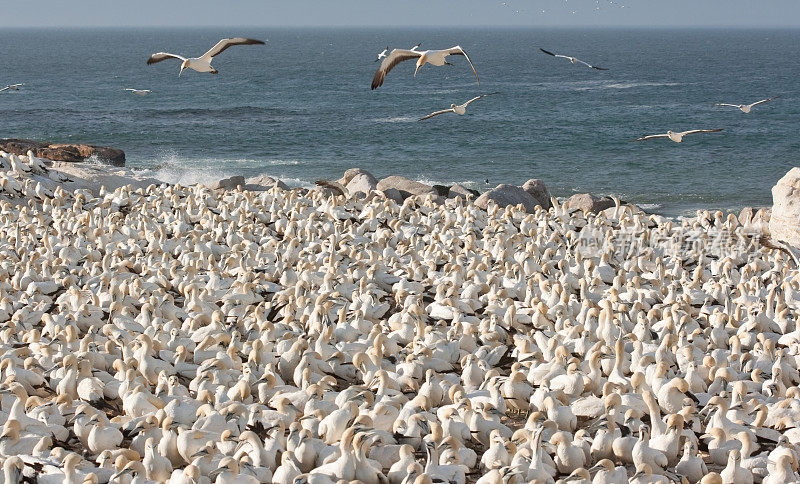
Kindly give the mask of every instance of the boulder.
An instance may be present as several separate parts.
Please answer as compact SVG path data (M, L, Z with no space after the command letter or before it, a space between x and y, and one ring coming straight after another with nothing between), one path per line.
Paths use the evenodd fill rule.
M122 186L131 185L137 188L145 188L152 184L159 185L163 183L159 180L143 176L140 172L123 168L113 168L89 162L54 162L50 170L59 173L65 181L61 183L65 190L71 191L79 189L87 189L97 197L102 186L108 191L112 191Z
M449 196L450 188L448 186L436 184L432 186L436 191L439 197L447 198Z
M772 189L773 203L769 225L769 230L772 238L789 244L795 247L800 247L800 167L794 167L783 177L777 183Z
M377 184L377 189L385 192L388 189L393 188L398 190L404 199L414 195L424 197L429 195L435 198L438 198L438 194L437 190L430 186L399 176L390 176L381 180Z
M521 187L537 200L542 207L546 210L552 206L551 201L551 196L543 180L539 179L530 179Z
M350 181L358 175L363 175L369 178L371 182L377 185L378 181L369 171L359 168L352 168L345 171L343 177L336 181L342 185L347 186L350 182Z
M615 206L615 201L611 198L606 196L600 197L591 194L586 193L582 194L577 194L570 197L566 203L566 207L570 209L579 209L585 212L590 212L597 213Z
M468 189L459 184L456 184L449 188L448 198L462 197L468 200L472 200L479 196L479 194L477 191Z
M2 139L0 143L0 150L18 155L26 155L29 150L37 157L43 158L55 161L74 162L81 162L93 157L116 166L125 166L125 153L121 150L114 148L101 146L78 144L57 144L40 142L24 139Z
M475 201L475 205L483 209L487 208L490 200L495 202L499 207L504 208L510 205L515 205L522 204L527 212L531 213L535 211L535 207L540 204L532 195L522 188L518 186L505 184L501 184L495 188L484 193Z
M403 203L403 197L399 190L392 188L388 188L381 191L387 199L389 199L401 204Z
M233 176L228 178L222 179L212 186L212 188L217 189L234 189L239 186L244 187L245 185L245 180L243 176L239 175L237 176Z
M274 178L266 175L262 175L254 177L246 179L246 183L245 188L249 190L258 191L264 191L276 186L281 189L288 190L289 188L285 183L280 180Z
M362 193L367 194L371 191L377 189L377 180L372 175L368 173L359 173L352 177L346 185L347 192L351 195L358 193Z

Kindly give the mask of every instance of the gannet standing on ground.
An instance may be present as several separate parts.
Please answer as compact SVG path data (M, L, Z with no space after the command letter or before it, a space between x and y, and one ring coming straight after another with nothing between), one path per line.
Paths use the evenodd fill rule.
M438 115L447 113L452 112L459 115L464 115L466 111L466 107L473 102L489 95L498 94L497 92L481 95L471 99L464 103L460 105L452 104L450 108L434 112L420 119L420 121L425 120Z
M144 96L149 94L153 91L146 89L140 89L126 88L125 91L129 91L130 93L142 96Z
M226 38L220 40L217 44L201 56L196 58L186 58L175 54L160 52L151 55L147 62L148 65L154 64L170 58L180 59L182 62L179 77L185 69L189 68L199 72L208 72L216 75L218 71L210 65L213 58L232 46L239 45L265 45L264 41L246 38Z
M579 63L596 70L609 70L606 68L592 65L574 57L557 54L551 52L544 49L540 48L541 51L546 54L554 57L567 59L573 64L577 64Z
M479 83L477 72L469 57L462 47L457 46L448 49L440 50L417 51L413 48L409 50L401 49L394 49L383 61L374 76L371 87L373 90L382 85L387 74L400 62L412 59L417 59L414 75L416 77L417 73L426 63L436 66L451 65L445 58L450 55L462 55L467 59L475 74L476 79Z
M764 99L747 105L743 104L737 105L738 104L718 103L715 105L719 106L724 106L735 107L741 110L745 114L749 113L754 106L779 98L781 96L775 96L770 98Z
M706 133L719 132L724 130L722 129L708 129L704 130L693 130L681 132L677 132L669 131L664 134L651 135L639 138L631 141L640 141L652 139L657 138L668 138L673 141L677 143L681 143L683 141L683 137L690 134L701 133Z
M18 83L16 84L8 85L2 88L0 88L0 92L6 91L8 90L12 90L16 91L19 90L19 87L25 85L24 83Z

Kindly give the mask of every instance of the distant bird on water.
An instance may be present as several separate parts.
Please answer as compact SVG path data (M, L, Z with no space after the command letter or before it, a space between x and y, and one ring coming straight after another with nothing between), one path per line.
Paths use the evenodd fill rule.
M754 106L771 101L780 97L781 96L775 96L770 98L764 99L754 103L745 105L744 104L738 105L737 104L719 103L715 104L718 106L725 106L734 107L739 109L745 114L749 113Z
M140 89L126 88L125 91L129 91L130 93L135 94L140 96L144 96L149 94L153 91L146 89Z
M8 85L2 88L0 88L0 92L11 90L17 91L20 87L26 85L23 83L18 83L16 84Z
M373 90L382 85L387 74L400 62L412 59L417 59L414 77L425 64L430 64L436 66L451 65L445 58L450 55L462 55L466 58L475 74L476 79L479 83L477 72L469 57L462 47L455 46L448 49L440 50L417 51L413 48L409 50L401 49L394 49L384 59L374 76L371 87Z
M658 138L668 138L673 141L677 143L681 143L684 136L697 133L710 133L723 131L723 129L706 129L702 130L693 130L681 132L677 132L669 131L664 134L651 135L639 138L631 141L641 141Z
M179 76L188 68L200 72L206 72L214 74L219 72L210 65L213 58L232 46L239 45L263 45L266 43L260 40L245 38L226 38L220 40L215 46L201 56L196 58L188 58L169 53L161 52L151 55L147 62L148 65L160 62L170 58L178 59L182 61Z
M544 49L540 48L541 51L546 54L558 58L562 58L567 59L573 64L577 64L579 63L596 70L609 70L606 68L592 65L574 57L557 54L551 52Z
M452 103L450 108L448 109L437 111L426 116L420 119L420 121L428 119L438 115L452 112L458 115L464 115L466 111L466 107L470 104L475 101L483 98L489 95L498 94L497 92L478 96L469 100L463 104L459 105L453 104Z

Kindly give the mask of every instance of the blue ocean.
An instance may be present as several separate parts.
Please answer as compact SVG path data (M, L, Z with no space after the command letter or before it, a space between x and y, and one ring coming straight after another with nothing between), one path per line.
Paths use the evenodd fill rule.
M771 204L771 186L800 159L800 30L428 29L330 29L40 30L0 29L0 84L27 83L20 91L0 93L0 136L107 145L125 150L128 166L147 171L164 181L182 183L205 182L232 175L272 175L294 186L307 186L319 179L336 179L349 167L363 167L380 177L397 174L428 183L465 185L482 191L501 183L520 184L530 178L543 178L554 195L566 197L579 192L613 194L655 212L673 215L692 213L697 208L733 210ZM376 56L384 47L408 48L419 42L432 50L460 44L469 54L481 78L479 86L464 57L449 57L454 66L424 67L415 79L413 61L398 65L378 90L370 91ZM267 45L230 48L214 60L218 76L188 71L178 78L178 60L146 66L148 55L159 50L197 57L224 36L244 36L267 40ZM648 134L723 127L724 132L689 136L680 145L664 139L633 143L632 139ZM419 123L421 116L491 91L500 93L472 103L465 116L443 115ZM610 70L597 71L540 53L539 47L580 58ZM714 103L750 103L773 95L781 98L755 107L749 115ZM124 88L151 89L149 97L129 94Z

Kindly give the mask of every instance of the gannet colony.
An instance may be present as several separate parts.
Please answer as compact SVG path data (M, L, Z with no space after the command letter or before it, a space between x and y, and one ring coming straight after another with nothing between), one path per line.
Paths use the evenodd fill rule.
M800 282L792 253L762 244L759 233L732 215L700 211L695 218L672 220L620 203L600 214L572 211L560 204L528 213L520 206L479 208L463 198L410 197L399 203L377 192L347 197L328 189L213 190L204 186L126 185L113 191L54 188L43 180L64 181L55 169L34 157L1 154L0 181L0 328L2 391L0 402L2 482L83 483L417 483L619 483L634 482L773 483L797 481L800 408L798 362Z

